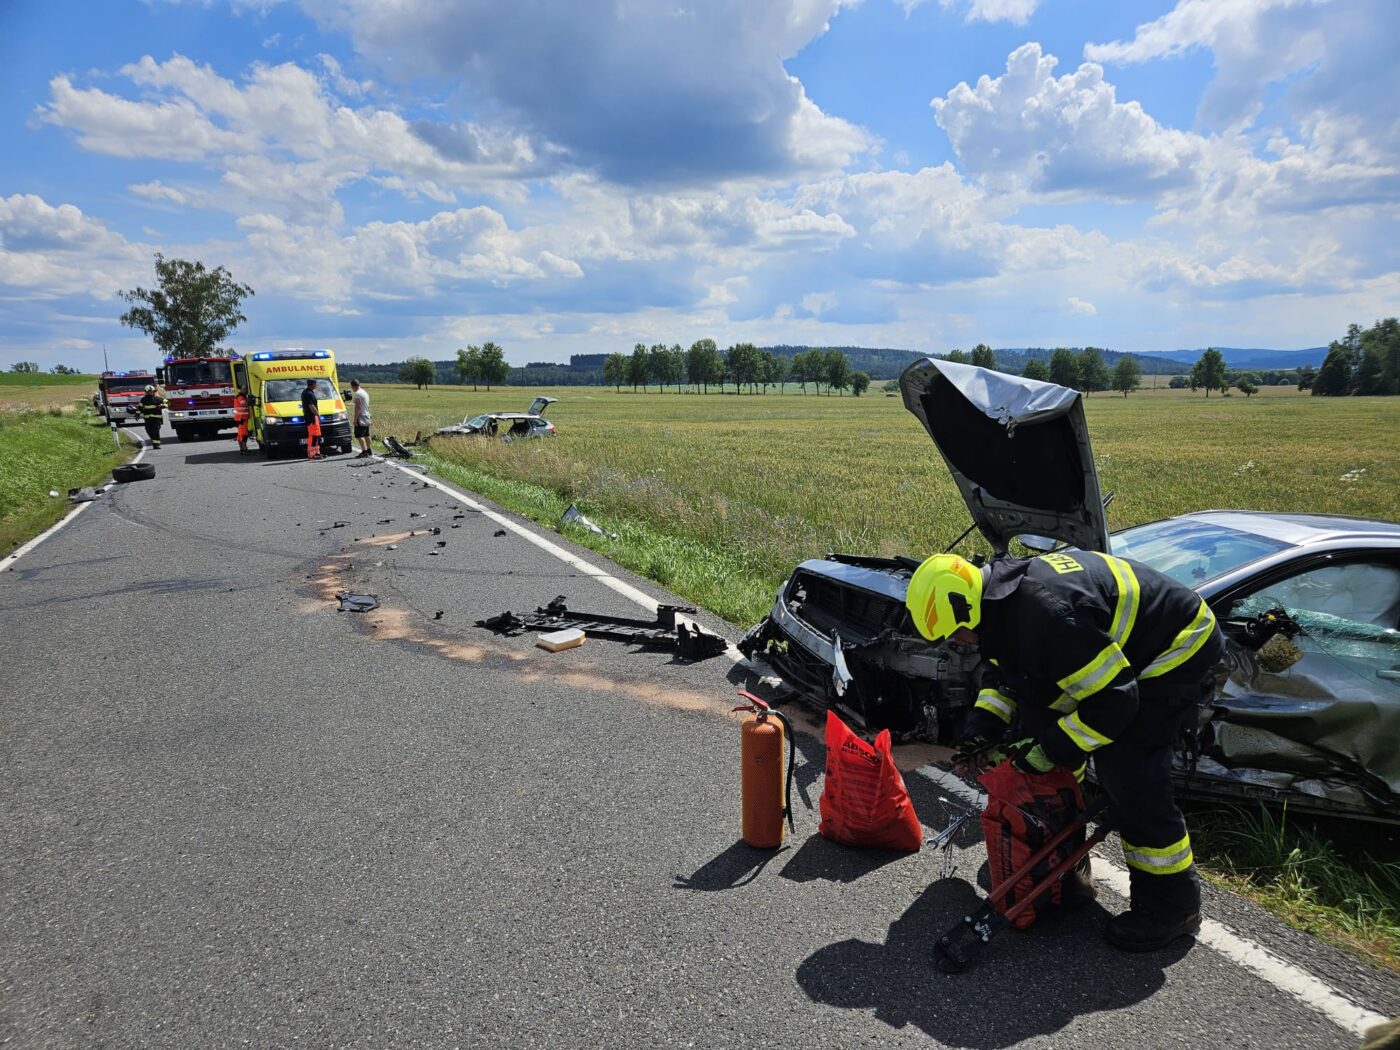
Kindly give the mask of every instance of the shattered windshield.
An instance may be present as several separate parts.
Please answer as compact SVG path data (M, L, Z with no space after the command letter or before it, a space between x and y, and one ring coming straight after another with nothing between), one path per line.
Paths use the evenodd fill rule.
M490 414L482 414L463 421L465 422L461 425L470 429L478 429L484 426L491 418Z
M1290 547L1289 543L1203 521L1188 519L1169 519L1134 527L1114 534L1110 537L1112 554L1139 561L1186 585L1193 587Z
M198 361L191 362L173 363L167 366L167 386L211 385L215 384L228 385L232 381L228 362Z
M1259 617L1273 610L1282 610L1300 630L1292 640L1302 654L1312 650L1327 654L1374 686L1386 682L1392 690L1400 691L1400 574L1400 567L1383 563L1357 562L1319 567L1284 580L1274 582L1232 604L1231 617Z

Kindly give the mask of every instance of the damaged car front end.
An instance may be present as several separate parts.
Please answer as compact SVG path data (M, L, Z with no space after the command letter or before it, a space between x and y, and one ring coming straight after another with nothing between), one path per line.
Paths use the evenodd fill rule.
M1177 757L1178 791L1186 797L1285 802L1297 810L1400 823L1400 525L1334 517L1211 510L1137 526L1109 536L1080 394L1060 387L930 358L911 364L900 380L904 403L933 439L994 558L1006 556L1014 539L1039 552L1063 546L1110 552L1141 561L1195 588L1215 612L1228 641L1228 674L1213 705L1203 710L1194 743ZM917 559L835 554L801 563L779 590L771 613L740 640L740 650L765 660L802 700L820 709L834 709L867 733L889 728L898 739L952 743L976 696L981 671L976 649L951 642L929 645L915 630L903 602Z

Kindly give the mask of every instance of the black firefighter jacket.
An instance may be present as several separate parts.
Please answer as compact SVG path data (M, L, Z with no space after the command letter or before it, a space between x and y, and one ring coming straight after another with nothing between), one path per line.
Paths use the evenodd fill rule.
M1195 685L1223 657L1224 645L1213 614L1195 591L1136 561L1072 549L1027 559L998 559L986 571L978 631L985 672L973 719L991 716L1010 724L1019 703L1050 709L1059 715L1053 726L1039 735L1038 741L1054 763L1076 769L1093 752L1120 737L1138 714L1141 686Z

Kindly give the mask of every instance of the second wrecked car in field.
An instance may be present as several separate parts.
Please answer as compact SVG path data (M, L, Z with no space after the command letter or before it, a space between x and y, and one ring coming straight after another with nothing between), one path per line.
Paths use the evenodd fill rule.
M485 413L466 418L461 423L438 429L436 435L466 435L496 437L503 439L552 437L558 434L555 425L543 417L542 413L550 405L557 402L556 398L541 396L534 399L525 413Z
M1178 789L1187 796L1286 801L1295 809L1400 822L1400 579L1400 525L1334 516L1211 510L1136 526L1109 536L1080 395L1061 387L927 358L910 366L900 380L904 403L934 439L979 529L1000 557L1015 539L1044 552L1058 543L1135 558L1195 588L1212 607L1228 639L1228 677L1213 705L1202 711L1195 742L1200 759L1190 768L1183 754L1178 764ZM760 655L807 701L837 710L871 732L885 727L904 737L951 743L976 695L980 674L977 650L950 642L931 646L916 633L904 607L905 591L918 559L831 555L801 563L779 590L772 612L739 643L745 654Z

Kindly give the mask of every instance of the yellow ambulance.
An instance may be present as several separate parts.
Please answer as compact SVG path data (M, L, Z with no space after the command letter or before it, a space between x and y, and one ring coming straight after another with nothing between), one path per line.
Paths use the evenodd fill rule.
M308 430L301 399L308 380L315 380L322 433L322 450L325 454L349 452L351 445L351 431L340 389L333 354L331 350L290 348L251 353L233 362L235 387L247 387L251 396L250 427L261 449L270 459L284 452L305 452Z

